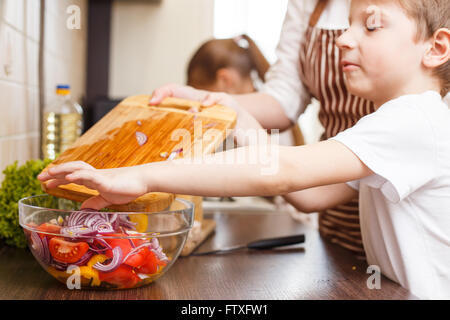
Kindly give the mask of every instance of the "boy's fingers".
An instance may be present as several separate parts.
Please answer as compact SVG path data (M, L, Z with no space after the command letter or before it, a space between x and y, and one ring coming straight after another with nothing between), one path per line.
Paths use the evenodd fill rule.
M79 170L70 174L65 177L66 180L72 183L80 184L92 189L97 189L101 183L101 180L96 171L90 170Z
M88 208L99 210L111 205L109 202L99 195L90 198L82 203L81 209Z
M48 170L50 174L54 175L66 172L71 172L75 170L86 169L95 169L94 167L85 162L81 161L74 161L70 162L64 163L54 167L52 167Z
M65 179L52 179L54 180L50 180L46 185L47 188L52 189L57 187L61 185L64 185L72 183L70 182Z
M42 172L37 176L38 180L42 181L43 182L51 179L53 178L49 175L48 170L44 172Z
M51 174L47 172L43 173L41 173L38 177L39 180L43 182L48 180L57 179L65 179L65 177L69 174L73 172L74 171L67 171L57 174Z
M95 168L88 164L84 162L80 161L73 161L75 162L70 162L61 164L54 167L49 168L48 170L38 175L38 179L41 181L45 181L51 179L60 179L64 178L64 176L76 170L85 169L91 169L91 170L95 169Z

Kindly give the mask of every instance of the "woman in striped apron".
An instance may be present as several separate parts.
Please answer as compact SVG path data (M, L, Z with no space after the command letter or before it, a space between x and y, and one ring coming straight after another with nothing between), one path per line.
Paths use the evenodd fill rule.
M352 126L362 117L375 111L372 103L348 94L344 81L344 77L340 67L340 53L334 41L348 28L348 19L350 0L290 0L277 51L278 60L268 71L263 88L259 92L233 96L241 106L252 114L264 128L285 130L292 126L314 96L321 104L319 119L325 129L322 139L327 139ZM319 230L323 237L355 253L360 257L364 257L364 253L359 222L358 199L354 199L350 203L319 213ZM183 98L195 99L193 91L181 86L168 85L154 91L150 104L157 104L166 96L175 96ZM294 193L285 196L286 200L295 206L297 201Z

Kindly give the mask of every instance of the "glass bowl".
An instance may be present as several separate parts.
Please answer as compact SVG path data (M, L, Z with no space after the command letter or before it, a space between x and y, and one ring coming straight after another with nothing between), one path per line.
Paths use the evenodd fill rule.
M183 248L194 220L192 203L186 200L177 198L166 211L152 213L146 212L117 212L86 210L79 210L80 203L48 195L39 195L19 200L19 222L25 232L30 250L42 267L55 278L66 285L70 289L122 289L135 288L151 283L167 272L175 262Z

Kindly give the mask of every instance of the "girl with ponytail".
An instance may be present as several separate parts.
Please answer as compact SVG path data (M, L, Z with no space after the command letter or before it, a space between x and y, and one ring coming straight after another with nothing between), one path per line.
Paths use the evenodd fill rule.
M213 39L206 42L195 52L188 65L187 76L187 84L195 88L211 91L220 92L225 92L233 94L242 94L255 92L264 81L264 77L270 65L254 41L248 36L244 34L237 37L228 39Z

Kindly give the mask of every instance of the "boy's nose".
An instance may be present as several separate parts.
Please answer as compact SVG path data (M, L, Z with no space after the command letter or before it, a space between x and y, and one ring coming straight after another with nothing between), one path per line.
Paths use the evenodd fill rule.
M352 49L355 48L356 45L354 40L352 39L350 30L346 30L336 41L336 44L340 50L348 49Z

